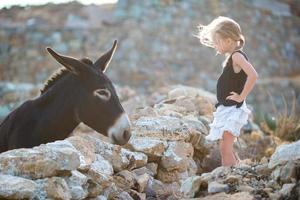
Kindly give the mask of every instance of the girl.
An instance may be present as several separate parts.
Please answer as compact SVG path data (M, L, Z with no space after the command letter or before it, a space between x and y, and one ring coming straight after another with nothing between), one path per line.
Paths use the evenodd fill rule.
M209 124L210 128L209 136L208 134L205 139L212 141L219 140L219 145L222 162L222 166L230 166L237 165L239 161L233 150L233 145L240 133L241 128L245 125L251 112L246 105L246 98L252 89L258 77L257 73L249 61L242 49L245 43L245 40L238 23L232 19L227 17L219 16L213 20L209 25L199 25L199 32L196 36L200 39L201 44L214 48L217 52L219 54L225 55L225 60L223 63L222 73L219 77L217 83L217 99L216 110L213 114L213 122Z

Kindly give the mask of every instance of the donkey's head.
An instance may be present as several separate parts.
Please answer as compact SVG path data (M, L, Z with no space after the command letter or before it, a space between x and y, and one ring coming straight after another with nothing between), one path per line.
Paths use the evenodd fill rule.
M81 59L81 60L71 57L62 55L55 52L55 51L48 47L47 50L53 57L69 71L73 74L76 85L74 85L74 90L76 90L77 96L76 104L74 110L75 116L79 121L84 123L95 130L109 137L112 142L121 145L127 143L131 135L130 130L130 122L119 100L114 87L108 77L104 74L109 64L117 46L117 41L114 41L112 48L105 53L94 63L88 59Z

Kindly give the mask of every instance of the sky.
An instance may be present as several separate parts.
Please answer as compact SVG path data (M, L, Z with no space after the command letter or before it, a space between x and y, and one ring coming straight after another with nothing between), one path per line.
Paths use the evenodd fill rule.
M14 5L24 6L29 5L39 5L49 3L63 3L73 1L75 0L3 0L5 1L1 0L0 3L0 8L8 7L6 8L8 8ZM91 3L100 5L101 4L113 3L117 3L118 0L76 0L77 1L83 4L91 4Z

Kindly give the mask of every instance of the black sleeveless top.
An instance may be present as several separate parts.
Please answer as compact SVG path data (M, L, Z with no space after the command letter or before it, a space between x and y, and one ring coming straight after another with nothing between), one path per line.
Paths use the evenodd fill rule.
M236 105L237 108L241 107L243 103L245 100L241 102L237 102L233 100L227 99L226 101L226 97L231 96L230 92L233 91L239 94L241 93L244 87L245 83L247 79L247 75L242 68L239 73L235 73L233 69L232 56L235 52L239 52L248 60L247 56L244 52L240 50L235 50L230 56L227 61L226 65L223 69L222 73L218 79L217 84L217 97L218 103L214 105L216 109L219 105L230 106Z

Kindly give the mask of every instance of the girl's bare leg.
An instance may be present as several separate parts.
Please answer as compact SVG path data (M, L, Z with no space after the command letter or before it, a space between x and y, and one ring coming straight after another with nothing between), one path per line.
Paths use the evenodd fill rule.
M219 148L221 156L221 162L223 167L224 165L224 159L222 158L224 158L223 154L223 150L224 146L223 143L223 139L220 139L219 142Z
M228 131L224 131L223 137L220 141L220 150L222 161L222 166L232 166L237 164L238 163L235 154L234 156L233 145L235 137L229 132Z

